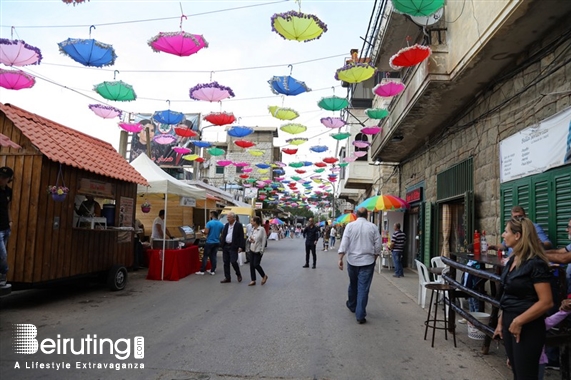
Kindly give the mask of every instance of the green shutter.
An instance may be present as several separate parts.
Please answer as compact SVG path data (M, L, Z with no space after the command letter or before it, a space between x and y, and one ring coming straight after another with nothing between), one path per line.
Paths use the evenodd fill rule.
M555 197L554 202L554 211L555 217L551 219L555 224L553 226L551 231L556 231L550 234L550 238L555 247L560 247L565 246L571 243L568 237L566 226L571 218L571 174L568 169L567 173L561 174L554 174L552 183L553 187L553 192Z
M506 222L511 218L511 208L514 203L514 187L507 187L500 190L501 195L501 218L502 216L500 227L499 236L503 233Z
M549 179L544 176L541 176L532 181L533 189L533 194L530 195L533 200L534 209L530 211L528 216L535 222L542 226L543 230L549 235L550 226L549 225L550 221L549 202Z
M424 209L424 227L423 234L424 232L423 238L424 242L423 261L425 265L430 266L430 260L432 256L431 253L431 247L432 225L432 214L433 204L430 202L426 202Z
M473 243L474 231L474 217L475 213L474 206L474 195L472 191L467 191L464 195L464 213L463 217L464 231L466 235L465 240L469 243Z

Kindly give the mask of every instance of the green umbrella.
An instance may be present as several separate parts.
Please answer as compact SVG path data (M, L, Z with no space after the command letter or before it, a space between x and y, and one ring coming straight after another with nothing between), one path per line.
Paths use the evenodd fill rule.
M317 173L321 173L326 169L322 168L317 168L319 169L315 169L314 172Z
M215 156L220 156L225 154L226 153L223 149L215 147L208 149L207 151L210 155Z
M305 165L301 162L293 162L288 165L291 167L296 168L300 168L304 166Z
M349 165L349 163L347 162L342 162L338 164L338 166L343 167L345 167Z
M388 110L380 108L377 108L373 109L366 109L365 112L367 116L371 119L382 119L388 116L389 114Z
M291 176L290 178L295 181L299 181L301 178L302 177L296 176Z
M423 0L392 0L393 5L396 11L412 16L429 16L435 13L444 6L445 0L429 0L431 1Z
M347 107L348 107L349 103L347 99L335 96L334 96L323 98L318 102L318 106L323 109L331 111L338 111Z
M346 139L351 136L351 133L347 132L340 132L342 133L338 133L330 134L331 138L332 137L336 140L342 140Z
M136 100L137 97L134 91L132 86L128 84L121 81L110 82L104 81L104 82L94 86L94 90L104 98L109 100L122 101L131 101Z

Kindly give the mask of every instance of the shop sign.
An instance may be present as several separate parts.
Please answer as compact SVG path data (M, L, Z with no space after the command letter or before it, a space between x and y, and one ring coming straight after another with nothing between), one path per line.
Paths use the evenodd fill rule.
M84 178L81 178L79 185L78 194L87 195L92 195L98 197L113 199L114 197L114 186L110 183Z
M196 199L188 197L181 197L180 202L180 206L192 207L196 207Z
M406 194L406 202L410 203L422 201L422 187L420 187L413 190L408 191Z
M255 202L255 209L262 209L263 207L263 202Z

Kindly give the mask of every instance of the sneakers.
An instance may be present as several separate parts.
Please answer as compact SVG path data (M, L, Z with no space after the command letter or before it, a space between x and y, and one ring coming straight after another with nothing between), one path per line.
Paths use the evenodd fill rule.
M309 268L309 266L310 265L306 264L302 267L305 268Z
M211 275L215 275L216 273L213 271L210 272Z
M459 324L466 324L467 322L468 321L464 318L460 319L458 321Z
M204 275L205 273L206 272L199 271L194 274L199 275Z

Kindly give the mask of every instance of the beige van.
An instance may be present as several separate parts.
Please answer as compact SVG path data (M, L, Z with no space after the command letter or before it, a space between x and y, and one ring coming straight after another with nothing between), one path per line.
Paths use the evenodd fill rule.
M255 215L255 209L252 207L226 207L221 211L219 220L224 224L228 223L227 222L227 217L226 217L228 213L233 212L237 215L239 222L243 225L245 230L247 224L251 223L252 220Z

